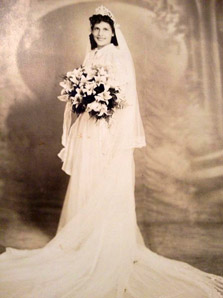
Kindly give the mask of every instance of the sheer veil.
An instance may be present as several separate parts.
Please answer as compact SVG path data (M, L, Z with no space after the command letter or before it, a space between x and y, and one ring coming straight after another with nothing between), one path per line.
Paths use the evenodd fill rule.
M125 83L125 96L127 104L123 109L118 111L113 115L112 124L110 128L111 138L110 143L110 147L113 153L117 150L139 147L142 147L146 145L144 131L140 113L137 93L136 88L136 81L135 70L133 60L128 46L119 24L116 23L112 14L112 19L114 20L114 24L116 36L118 43L117 49L118 49L116 58L114 56L116 68L116 78L117 84ZM64 113L64 117L62 141L62 145L66 147L68 137L71 124L71 106L70 102L67 102ZM86 60L91 50L90 40L87 45L86 54L83 64L85 65ZM102 6L98 9L98 15L105 9L107 14L107 9Z
M125 81L125 94L127 105L121 112L119 121L116 122L118 126L115 134L114 141L118 147L129 148L141 147L145 146L145 135L139 108L138 96L136 86L136 78L134 65L131 53L128 46L119 24L115 24L115 30L118 43L118 48L120 52L121 62L118 70L117 71L120 81ZM120 79L119 75L124 77Z

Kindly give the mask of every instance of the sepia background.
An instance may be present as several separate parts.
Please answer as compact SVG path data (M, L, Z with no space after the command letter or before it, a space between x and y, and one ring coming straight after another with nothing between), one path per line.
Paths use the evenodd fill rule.
M69 177L61 171L61 162L57 156L61 148L61 140L64 104L56 99L60 92L59 82L65 73L80 65L84 59L89 32L89 18L97 6L103 4L113 12L126 38L135 63L140 106L147 139L147 147L135 152L136 168L136 206L138 222L148 247L164 256L185 261L205 271L223 275L223 108L222 85L223 15L223 0L148 0L116 1L40 0L1 0L0 15L1 60L0 66L0 242L3 246L11 246L21 248L32 248L41 247L51 239L55 233Z

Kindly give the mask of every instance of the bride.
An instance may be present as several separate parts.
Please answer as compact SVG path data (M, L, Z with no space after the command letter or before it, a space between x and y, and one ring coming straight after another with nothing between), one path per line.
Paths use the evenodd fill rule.
M119 27L116 23L113 14L104 7L99 7L90 18L91 29L90 44L83 65L88 71L94 67L104 66L108 71L110 80L124 95L126 103L122 109L116 109L108 122L101 118L96 121L89 114L87 110L78 116L75 122L71 127L71 102L67 100L64 117L62 142L64 146L59 155L63 162L62 168L70 177L69 183L56 236L44 248L32 250L19 250L7 248L0 258L0 297L33 298L150 298L218 298L223 297L223 278L203 272L185 263L165 258L154 253L145 247L136 222L134 195L134 163L133 154L134 148L145 146L145 138L139 111L135 80L134 67L129 50ZM63 93L59 98L64 101L65 97Z

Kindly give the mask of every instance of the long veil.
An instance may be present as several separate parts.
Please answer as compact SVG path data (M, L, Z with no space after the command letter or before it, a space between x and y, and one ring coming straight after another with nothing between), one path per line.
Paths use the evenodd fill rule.
M117 83L120 84L120 82L125 82L125 95L127 104L122 111L117 111L114 116L111 127L111 139L110 141L113 145L110 146L112 152L123 149L142 147L146 145L145 139L145 135L141 117L139 107L138 97L136 87L136 78L134 65L132 57L129 48L120 28L120 25L115 23L115 30L118 43L119 59L115 61L121 61L121 63L116 65L116 72L118 75L117 79ZM62 138L62 144L64 147L66 146L71 124L71 103L67 101L64 113L63 131ZM86 55L83 64L84 64L91 50L90 40L87 45Z
M120 76L123 76L125 78L120 78L121 81L125 80L126 84L125 93L127 105L117 116L120 116L116 124L116 130L113 136L113 140L114 146L117 146L117 148L132 148L141 147L145 146L145 135L142 122L141 115L140 115L138 98L136 86L136 78L134 65L133 61L132 56L119 24L115 24L115 30L118 43L118 47L120 52L121 60L121 64L119 68Z

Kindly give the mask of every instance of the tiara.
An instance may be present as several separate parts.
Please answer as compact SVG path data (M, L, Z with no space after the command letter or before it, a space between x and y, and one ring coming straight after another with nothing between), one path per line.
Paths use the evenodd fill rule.
M99 14L105 16L109 16L113 21L115 24L115 19L112 13L112 12L102 5L97 8L96 9L94 14L97 15Z

